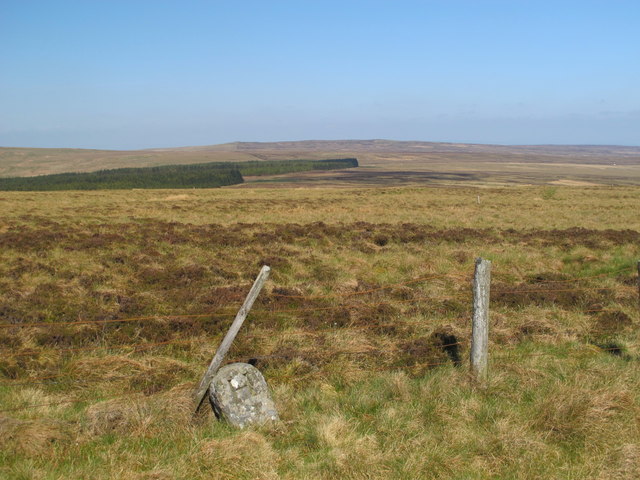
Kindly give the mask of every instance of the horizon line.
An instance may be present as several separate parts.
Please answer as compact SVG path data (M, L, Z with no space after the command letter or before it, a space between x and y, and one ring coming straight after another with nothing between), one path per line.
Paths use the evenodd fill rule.
M521 144L511 143L491 143L438 141L432 140L399 140L380 138L371 138L369 139L316 139L294 140L254 141L242 141L238 140L234 141L218 143L193 145L186 145L163 147L149 147L132 149L120 148L100 148L74 147L70 146L64 147L42 147L12 146L0 145L1 149L21 149L44 150L73 150L106 151L122 152L172 150L180 149L213 147L238 144L278 144L309 143L313 142L320 143L355 142L378 142L411 143L450 145L509 147L613 147L640 148L639 144L623 144L595 143L591 144L573 143L525 143Z

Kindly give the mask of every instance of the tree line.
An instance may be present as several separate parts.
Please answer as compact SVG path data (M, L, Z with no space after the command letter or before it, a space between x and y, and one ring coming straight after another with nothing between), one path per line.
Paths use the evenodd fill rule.
M313 170L327 170L357 167L359 162L354 158L344 158L340 159L314 160L277 160L242 162L236 163L218 162L184 165L171 165L136 168L124 168L78 173L66 173L27 177L18 177L0 178L0 190L9 191L37 191L126 189L139 188L143 189L170 188L212 188L243 183L243 175L252 176L272 175Z

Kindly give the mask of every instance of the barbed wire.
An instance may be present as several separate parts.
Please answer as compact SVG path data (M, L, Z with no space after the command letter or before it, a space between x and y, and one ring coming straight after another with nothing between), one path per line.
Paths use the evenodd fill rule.
M42 322L18 323L0 324L0 328L10 328L15 327L19 328L32 327L53 327L64 326L87 325L97 325L115 323L155 321L160 321L164 319L173 319L177 321L183 321L192 318L228 318L230 314L205 313L203 314L183 314L160 315L135 317L116 319L90 320L67 321L57 322Z
M133 322L158 321L169 319L176 321L182 321L186 319L209 318L227 318L233 313L217 313L222 309L232 309L232 306L219 307L215 312L196 314L167 314L109 319L44 322L4 323L0 324L0 328L55 327L60 326L93 325ZM454 274L434 274L407 281L358 292L342 293L336 292L325 295L292 295L269 292L268 297L290 298L308 300L347 298L368 294L393 288L426 281L431 279L446 278L469 280L471 276L458 273ZM619 286L617 287L580 287L569 289L547 288L526 288L515 290L492 290L491 295L510 294L516 294L525 295L531 293L565 292L590 290L601 291L624 290L635 292L635 287ZM306 308L294 307L283 309L254 309L252 313L281 313L330 310L346 308L353 306L361 306L364 304L339 304L331 306L319 306ZM606 276L629 270L633 267L627 267L619 270L571 280L551 281L549 283L565 283ZM415 302L419 299L412 298L365 304L372 307L376 306ZM427 298L432 301L443 301L461 299L462 295Z
M503 290L491 291L491 294L523 294L545 292L564 292L585 291L585 290L589 291L593 290L598 291L629 290L636 292L635 291L634 287L620 286L618 287L583 287L568 289L555 289L551 288L543 289L533 289L511 290Z
M72 347L56 348L51 350L39 349L33 349L23 352L11 353L11 356L16 357L27 356L44 353L54 352L76 352L102 350L111 350L132 348L135 350L143 350L159 346L192 342L193 338L186 340L178 340L174 339L160 342L143 342L131 344L104 345L81 347ZM4 351L0 352L0 356L8 354Z
M545 279L541 279L540 283L574 283L579 282L585 280L589 280L599 278L610 277L617 274L622 272L634 270L637 267L633 266L628 266L623 268L609 272L605 272L600 274L596 274L588 276L578 277L570 279L559 280ZM500 275L494 277L494 279L499 279Z
M195 319L229 318L234 315L230 313L218 313L223 309L232 309L232 306L221 306L213 312L198 314L179 314L159 315L112 319L51 322L11 323L0 324L0 328L21 327L52 327L82 325L97 325L128 322L166 321L175 322L184 322ZM260 308L252 310L251 314L267 314L290 313L359 309L410 303L419 304L425 302L441 302L461 299L463 295L447 296L426 296L377 302L341 303L329 306L278 308ZM392 284L361 291L344 293L340 292L324 295L291 295L272 292L266 295L268 300L272 297L298 299L311 302L318 300L338 300L356 297L436 279L447 278L458 280L470 280L472 276L460 274L433 274L399 283ZM275 333L284 336L328 334L338 332L382 329L391 327L396 328L405 326L424 325L424 322L395 322L360 325L347 324L336 328L297 332L292 331L248 333L245 338L273 337ZM194 343L195 337L181 338L156 342L143 342L127 344L55 348L53 352L81 352L97 350L131 349L135 352L157 347ZM91 380L67 378L63 381L54 381L62 377L71 377L66 371L59 373L24 379L12 379L0 380L0 385L7 387L40 384L63 384L67 383L90 384ZM532 293L549 292L636 290L632 287L621 286L615 287L539 288L513 290L493 290L492 295L508 294L525 295ZM446 361L406 364L408 365L388 365L372 369L378 371L391 369L432 367L448 364L460 364L451 358ZM279 358L285 359L300 358L309 358L309 352L292 352L248 356L249 359L265 360ZM382 352L377 348L372 347L358 350L337 350L329 351L329 355L375 355L379 357ZM6 412L73 403L81 403L91 401L71 399L57 402L30 405L0 410ZM626 267L620 270L569 280L551 281L547 283L569 283L614 275L632 268ZM450 347L467 345L467 342L458 341L445 344L432 343L433 348L440 349L445 353L449 353L446 349ZM603 348L594 346L593 353L617 352L622 350L621 346ZM530 356L559 355L553 352L540 352L520 353L514 352L520 358ZM589 313L621 311L605 307L584 310L580 313ZM39 349L35 350L8 354L17 357L39 354L44 350ZM513 358L514 353L491 354L493 359ZM469 318L465 316L447 320L455 321ZM109 398L113 399L132 394L132 392ZM581 352L569 356L579 356Z
M462 296L446 296L444 297L431 297L427 299L401 299L390 301L386 301L371 303L341 304L324 307L308 307L299 308L295 307L283 309L264 309L266 308L252 310L250 314L255 313L290 313L301 312L324 311L336 310L353 308L374 307L385 305L392 306L396 304L417 303L421 300L442 301L462 299Z
M490 358L499 360L504 359L510 359L515 357L519 358L523 358L543 356L549 356L560 357L559 352L530 352L526 353L513 351L515 352L492 354ZM583 356L584 353L593 354L597 355L602 353L622 351L625 346L606 347L606 348L591 344L592 345L582 345L592 347L588 350L575 353L567 353L565 357L578 357Z
M460 365L451 358L445 361L431 362L420 362L402 365L395 364L372 368L368 368L368 370L377 371L383 371L409 369L440 366L445 365ZM70 399L53 402L25 405L4 409L0 409L0 413L4 413L28 409L90 402L90 400L84 399ZM347 350L330 352L334 355L367 355L380 353L378 349L373 348L368 350L355 351ZM258 359L281 358L287 359L296 358L304 358L303 354L299 353L297 354L274 354L258 356L252 356L248 359ZM541 356L558 356L559 352L517 352L517 357L521 358ZM593 349L585 353L597 354L610 351L621 351L622 347L607 347L605 348L592 345ZM99 400L98 402L102 402L137 394L145 392L127 392L127 393ZM463 345L465 342L452 342L441 345L434 345L435 347L443 349L451 346ZM497 360L512 358L516 355L509 354L505 355L492 355L491 358ZM291 383L297 383L320 371L318 370L304 376L293 379ZM84 379L79 381L63 382L54 382L57 383L90 383ZM575 354L569 354L565 356L575 357L582 356L583 352L578 352ZM40 380L55 377L52 376L48 377L41 377ZM28 382L28 384L40 383L38 382Z
M435 274L422 277L404 282L392 284L384 286L366 290L347 293L336 293L321 295L297 295L283 294L271 292L270 296L285 298L314 299L323 299L339 297L344 298L369 294L385 290L422 282L433 279L446 278L470 280L471 276L460 273L461 274Z
M177 345L181 345L194 343L195 338L191 337L187 339L175 339L159 342L146 342L133 344L115 345L105 345L86 347L55 349L54 351L83 351L119 349L132 349L135 351L140 351L160 346ZM62 377L69 374L60 372L60 373L37 377L30 377L27 379L0 379L0 385L9 386L24 385L34 383L41 383L44 381ZM284 336L309 335L336 333L338 328L329 330L319 330L302 332L264 332L245 335L245 338L256 338L273 337L275 333L279 333ZM352 330L374 330L389 327L398 327L398 323L385 323L387 324L368 325L340 327L339 331ZM19 352L11 355L15 357L34 355L33 351ZM262 356L252 356L249 358L278 358L277 354ZM344 352L337 352L343 354L347 351L343 351ZM442 345L443 348L449 345Z

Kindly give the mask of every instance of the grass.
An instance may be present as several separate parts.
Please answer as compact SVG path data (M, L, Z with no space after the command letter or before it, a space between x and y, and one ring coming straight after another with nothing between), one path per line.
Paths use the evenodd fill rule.
M640 192L636 187L555 187L470 188L381 188L253 189L28 193L5 192L0 197L0 323L16 325L0 328L0 478L116 478L163 479L194 478L634 478L640 469L640 374L637 367L640 351L636 262L640 257L640 239L635 212ZM228 360L256 359L273 392L282 419L279 423L237 431L215 420L209 411L192 420L188 399L261 265L272 265L272 276L235 342ZM468 379L470 283L474 260L479 255L493 260L490 381L483 388ZM452 336L459 343L460 367L443 345ZM158 315L205 313L205 317L162 318ZM145 320L117 323L110 320L149 316ZM49 328L19 325L45 321Z

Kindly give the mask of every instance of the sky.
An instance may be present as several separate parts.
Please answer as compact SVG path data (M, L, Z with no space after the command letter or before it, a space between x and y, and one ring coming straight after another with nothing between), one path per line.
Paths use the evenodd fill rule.
M605 144L640 145L640 1L457 0L390 1L274 0L244 1L82 0L0 0L0 146L130 149L214 144L238 141L280 141L318 139L382 139L505 144Z

